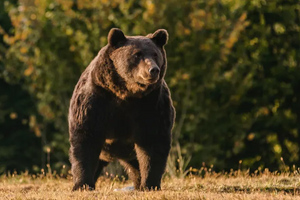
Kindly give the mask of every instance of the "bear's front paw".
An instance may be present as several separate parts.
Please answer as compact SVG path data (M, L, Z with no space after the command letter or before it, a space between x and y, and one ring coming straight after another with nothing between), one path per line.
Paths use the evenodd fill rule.
M159 186L141 186L140 189L140 191L157 191L161 190L161 187Z
M88 184L82 184L84 185L80 184L75 184L72 190L73 191L90 191L95 190L95 187L87 185Z

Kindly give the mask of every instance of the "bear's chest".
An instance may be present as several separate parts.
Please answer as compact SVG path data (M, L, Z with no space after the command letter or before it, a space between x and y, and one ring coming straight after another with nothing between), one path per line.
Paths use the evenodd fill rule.
M106 138L110 139L114 139L116 138L118 139L131 140L131 139L133 135L135 125L136 117L138 117L138 109L134 108L131 106L125 104L117 105L111 103L107 106L109 107L109 112L106 112L103 117L105 118L105 122Z

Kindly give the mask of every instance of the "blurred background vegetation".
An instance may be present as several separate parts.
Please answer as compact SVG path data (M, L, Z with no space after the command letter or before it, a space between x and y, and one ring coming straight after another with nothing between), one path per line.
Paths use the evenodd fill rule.
M173 131L173 148L169 162L169 167L183 170L190 166L200 168L205 163L217 170L228 170L232 168L256 169L261 166L275 170L292 165L300 166L299 150L300 140L300 9L299 0L190 0L143 0L139 1L129 0L2 0L0 6L0 174L11 170L36 172L45 167L48 162L53 169L61 169L64 165L69 167L68 156L68 134L67 117L69 102L73 89L81 73L97 53L107 42L107 34L112 27L119 27L128 35L145 35L161 28L167 29L170 37L166 50L168 57L168 69L166 80L169 85L177 112L176 125Z

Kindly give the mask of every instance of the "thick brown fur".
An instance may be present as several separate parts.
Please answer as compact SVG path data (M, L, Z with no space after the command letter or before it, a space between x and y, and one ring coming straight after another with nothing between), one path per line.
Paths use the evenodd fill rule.
M84 189L94 189L96 181L103 167L114 159L118 159L128 173L129 177L133 180L135 189L142 190L160 189L161 179L164 172L171 143L171 131L174 122L175 112L168 87L164 79L167 66L166 55L164 48L169 36L166 31L161 29L152 34L145 36L125 36L120 29L112 29L108 36L108 44L100 50L98 54L82 74L74 90L70 103L69 114L70 158L74 183L73 190Z

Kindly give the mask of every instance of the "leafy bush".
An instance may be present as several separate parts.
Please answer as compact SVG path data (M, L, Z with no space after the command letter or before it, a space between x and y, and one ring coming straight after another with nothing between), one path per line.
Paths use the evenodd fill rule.
M6 0L0 8L1 30L0 65L2 84L9 84L11 89L16 85L16 93L26 92L31 96L24 98L33 102L32 108L24 117L28 122L28 128L23 126L21 130L29 134L31 129L41 140L42 148L51 150L51 164L58 168L67 163L68 141L67 116L70 96L80 74L106 42L107 32L113 27L119 27L129 35L144 35L162 27L168 30L170 37L167 47L168 63L167 81L170 87L177 112L176 125L174 129L174 145L180 143L181 147L180 155L186 158L191 157L189 165L200 168L203 161L218 170L237 168L241 159L244 167L251 168L263 167L278 168L284 159L287 165L300 164L299 156L300 104L299 88L300 72L299 68L300 52L300 8L298 0L285 0L267 1L261 0L249 1L205 0L191 1L170 0L166 1L150 0L135 1L113 0L76 0L20 0L16 2ZM5 125L0 134L1 137L9 132L12 138L19 135L8 126L12 119L8 117L11 113L20 111L0 98L0 105L8 107L10 112L1 113L1 126ZM19 167L35 165L42 166L46 164L45 152L41 152L42 164L34 160L30 163L19 163ZM27 152L41 151L40 145L30 145ZM22 99L16 99L16 104L25 105ZM32 137L24 137L23 141L29 143ZM6 145L13 146L18 138ZM11 150L11 155L20 154L15 150ZM5 170L12 169L4 162ZM8 95L9 89L4 89L4 95ZM6 154L0 154L0 160Z

